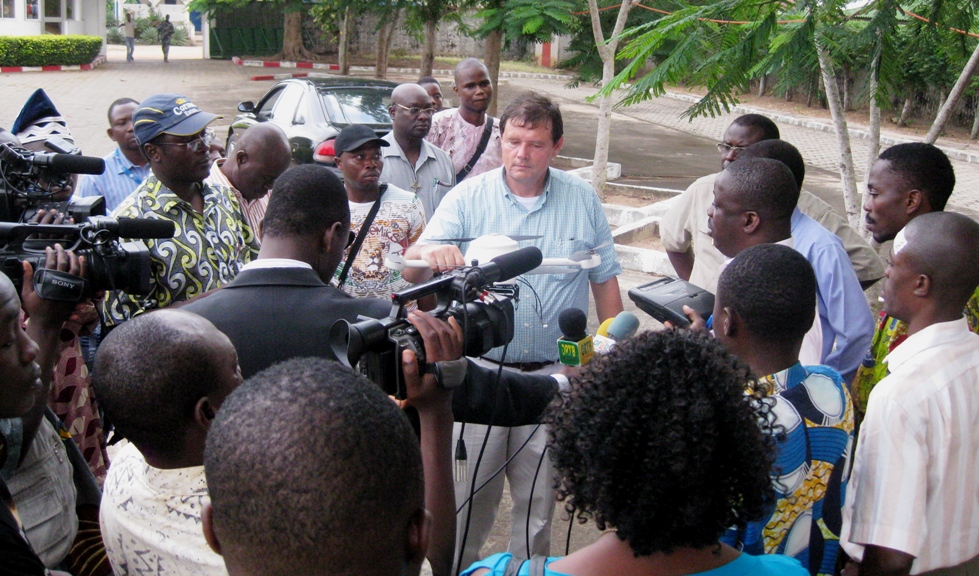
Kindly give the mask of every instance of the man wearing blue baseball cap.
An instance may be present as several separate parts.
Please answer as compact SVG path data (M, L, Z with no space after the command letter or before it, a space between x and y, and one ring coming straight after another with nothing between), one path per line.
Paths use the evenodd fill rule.
M140 148L149 161L151 174L113 213L114 217L160 218L174 222L176 229L173 239L145 240L150 252L154 284L149 295L129 294L118 290L110 292L104 304L107 325L115 326L145 311L164 307L193 298L230 282L244 265L257 255L259 241L245 219L238 202L229 187L204 183L210 171L209 143L205 133L206 127L219 116L201 110L186 97L175 94L156 94L145 99L133 116L134 133Z

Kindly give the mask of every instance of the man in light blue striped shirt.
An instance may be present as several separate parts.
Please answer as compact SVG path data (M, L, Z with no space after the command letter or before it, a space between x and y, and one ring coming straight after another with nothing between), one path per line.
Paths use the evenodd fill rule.
M106 214L110 213L144 181L151 171L148 162L139 149L133 130L132 116L138 107L138 102L130 98L120 98L111 104L108 112L109 126L107 133L110 139L118 144L116 149L105 158L105 172L100 175L82 175L76 193L77 197L104 196L106 204Z
M520 244L539 246L545 258L569 257L575 252L611 243L611 232L597 194L585 180L548 167L563 145L563 126L559 108L544 96L525 92L512 101L501 118L503 167L465 180L445 196L416 245L406 251L406 258L424 258L434 270L444 271L466 264L462 255L469 242L437 243L439 239L473 237L494 233L512 235L542 235L539 239L525 241ZM504 358L500 347L483 357L488 362L524 372L552 373L558 369L559 312L572 307L587 311L589 285L594 295L600 320L611 318L623 310L617 275L622 271L610 244L598 250L602 264L590 270L570 269L567 274L525 276L520 282L520 302L516 310L514 337ZM505 464L514 502L509 551L518 557L549 553L551 517L554 505L549 458L542 456L546 435L543 427L487 428L468 424L464 434L473 467L485 436L490 435L475 479L471 470L468 479L478 487ZM474 561L492 526L503 485L503 475L498 475L473 498L472 520L467 528L465 507L460 514L458 543L466 539L461 567ZM456 483L457 503L467 500L471 489L469 483ZM410 281L422 281L431 271L415 269L404 273Z

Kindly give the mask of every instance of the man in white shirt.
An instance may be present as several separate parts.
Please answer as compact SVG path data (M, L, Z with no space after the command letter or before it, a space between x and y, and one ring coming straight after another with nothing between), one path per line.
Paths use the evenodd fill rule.
M964 216L946 212L935 212L915 217L896 237L884 287L885 313L907 323L908 337L885 358L890 372L872 391L862 426L844 512L842 547L860 566L849 565L847 574L874 575L938 574L951 576L979 573L979 481L976 460L979 447L979 336L971 333L961 311L979 282L979 266L974 251L979 242L979 224Z

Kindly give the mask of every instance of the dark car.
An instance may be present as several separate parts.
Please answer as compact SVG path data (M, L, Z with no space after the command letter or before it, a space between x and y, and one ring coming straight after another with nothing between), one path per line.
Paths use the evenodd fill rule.
M257 104L248 101L238 104L239 113L234 119L228 133L227 148L229 154L244 130L258 122L273 122L284 130L289 138L294 162L300 164L316 162L333 167L333 141L343 128L352 124L364 124L375 130L381 137L391 130L391 120L388 110L396 83L386 81L340 77L332 78L304 78L286 79L275 84Z

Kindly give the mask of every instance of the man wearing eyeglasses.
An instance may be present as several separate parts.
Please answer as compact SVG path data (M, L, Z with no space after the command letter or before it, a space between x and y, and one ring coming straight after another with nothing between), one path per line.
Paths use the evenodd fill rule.
M156 94L144 100L133 116L134 133L140 148L149 161L152 174L113 213L114 217L158 218L173 221L176 228L174 238L145 241L150 250L153 285L148 295L129 294L118 290L110 292L103 305L108 326L115 326L147 310L162 308L193 298L230 282L244 265L257 255L258 243L255 234L246 221L238 201L229 188L204 182L210 173L209 142L204 130L218 116L201 110L185 97L175 94Z
M455 173L451 159L446 152L425 140L431 128L432 118L436 111L433 99L420 84L406 83L394 88L389 113L392 119L392 131L382 138L390 145L381 149L384 164L381 174L382 181L413 192L420 198L425 210L426 219L431 219L437 206L445 195L455 184Z
M699 179L677 198L660 223L661 240L671 262L679 277L714 293L720 268L725 258L714 246L708 234L706 212L713 199L714 184L717 174L710 174ZM800 211L840 238L861 286L865 289L883 277L884 267L875 250L828 204L808 191L802 190L797 204ZM724 169L737 158L742 150L760 141L780 139L779 129L769 118L757 114L748 114L736 118L725 132L723 139L717 146Z

